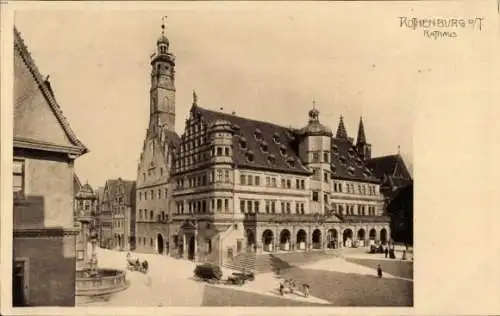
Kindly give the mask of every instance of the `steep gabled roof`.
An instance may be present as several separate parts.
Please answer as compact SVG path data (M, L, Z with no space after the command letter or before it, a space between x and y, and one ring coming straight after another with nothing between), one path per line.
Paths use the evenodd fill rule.
M364 161L360 157L352 143L346 138L333 138L332 141L331 162L333 175L334 179L341 179L364 182L377 183L381 183L380 179L368 169Z
M14 47L15 53L19 54L19 55L34 79L41 93L53 112L57 120L73 146L67 148L68 151L74 154L81 155L89 151L85 146L77 137L74 133L55 98L55 96L49 82L43 78L24 42L18 30L14 26ZM35 144L37 140L19 138L14 135L14 143L25 144ZM42 144L48 148L55 148L56 144L40 141L40 144Z
M367 161L367 165L379 178L383 179L384 176L392 178L392 180L399 179L407 180L411 180L412 178L402 158L398 153L394 155L390 155L378 157L373 158Z
M268 170L276 172L302 174L307 175L311 172L303 165L301 160L298 155L298 147L297 136L294 131L288 128L267 122L250 119L208 109L202 108L196 105L192 109L197 115L201 116L202 121L208 125L218 120L224 120L231 123L235 132L233 139L233 162L239 167L243 167ZM253 154L253 162L246 158L249 153ZM267 144L267 150L262 150L262 144ZM261 136L258 140L255 135L256 131ZM245 142L246 146L242 149L241 142ZM268 157L273 157L271 163ZM278 138L278 142L274 141Z
M82 187L82 186L81 182L76 174L77 173L73 173L73 180L74 196L79 192Z

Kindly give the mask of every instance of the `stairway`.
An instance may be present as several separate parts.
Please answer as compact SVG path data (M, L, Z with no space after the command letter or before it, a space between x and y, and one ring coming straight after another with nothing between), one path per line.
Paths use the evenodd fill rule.
M257 274L279 270L283 271L283 270L302 265L312 263L317 261L339 256L338 251L332 252L315 251L311 252L285 252L262 254L257 254L250 252L242 252L232 259L223 264L224 267L230 269L240 271L244 270L247 271L251 271Z

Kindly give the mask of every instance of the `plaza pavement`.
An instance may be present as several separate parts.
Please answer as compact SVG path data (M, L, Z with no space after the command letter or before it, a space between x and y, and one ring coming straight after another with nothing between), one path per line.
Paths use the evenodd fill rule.
M321 298L314 296L314 288L312 295L307 298L304 297L300 290L293 294L287 294L283 297L279 295L278 290L279 280L273 272L257 274L255 281L247 283L241 286L212 284L193 280L193 272L196 264L190 261L152 254L132 253L142 261L148 259L149 267L148 275L133 271L127 271L127 277L131 285L127 290L115 294L106 301L98 301L85 304L87 306L201 306L207 304L207 293L217 300L217 294L226 296L221 302L228 303L228 294L251 297L265 301L274 305L279 305L283 306L300 304L309 305L317 305L336 304L322 293ZM297 280L309 271L316 273L327 273L340 275L355 275L375 278L377 260L385 260L384 255L370 254L365 254L366 248L343 250L341 257L335 257L300 266L300 273ZM97 254L100 267L116 268L126 270L126 252L122 252L97 248ZM400 279L412 281L409 277L398 276L385 272L384 279ZM236 271L223 268L224 278ZM246 302L246 306L253 305L253 302ZM290 274L295 278L294 273Z

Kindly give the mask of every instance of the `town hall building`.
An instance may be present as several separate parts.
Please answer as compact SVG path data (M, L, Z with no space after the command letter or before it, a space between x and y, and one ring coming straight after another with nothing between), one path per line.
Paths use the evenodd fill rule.
M347 133L342 116L335 133L320 122L320 114L314 103L304 119L304 126L295 129L264 121L246 118L214 110L201 105L195 92L183 134L179 136L175 131L175 58L169 50L169 42L163 32L157 43L157 51L151 61L150 120L138 166L136 235L138 251L159 253L199 261L208 261L222 264L242 253L266 253L300 251L321 251L341 247L366 247L371 244L388 242L390 238L390 219L386 213L384 201L380 188L382 182L365 163L371 159L371 147L365 134L363 121L360 120L356 142Z

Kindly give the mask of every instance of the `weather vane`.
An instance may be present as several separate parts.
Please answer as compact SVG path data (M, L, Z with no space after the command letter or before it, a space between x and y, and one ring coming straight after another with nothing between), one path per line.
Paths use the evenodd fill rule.
M161 24L162 31L162 35L164 35L165 27L167 16L163 16L162 19L162 26Z

